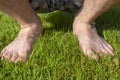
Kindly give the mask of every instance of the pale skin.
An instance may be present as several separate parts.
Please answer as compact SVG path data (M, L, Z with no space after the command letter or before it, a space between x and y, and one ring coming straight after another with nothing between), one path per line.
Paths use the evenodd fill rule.
M10 61L15 62L15 63L22 60L22 61L26 61L27 60L29 55L32 51L32 47L34 43L36 38L42 35L42 30L40 18L36 15L36 13L32 8L28 1L29 0L20 0L14 1L16 0L10 0L6 1L4 0L0 0L0 9L8 14L17 20L20 25L21 29L18 35L14 40L13 42L12 42L1 51L1 57L9 60Z
M98 55L95 53L100 53L101 56L102 54L102 56L106 54L109 55L114 55L114 50L112 46L108 43L101 37L98 35L96 30L93 24L96 18L104 12L114 6L118 4L119 2L120 4L120 0L85 0L83 6L82 10L80 12L79 10L74 20L73 25L73 33L77 36L79 43L80 46L84 53L84 55L86 55L87 56L95 59L98 60Z
M9 15L16 19L21 26L21 29L18 35L14 40L13 42L12 42L2 50L0 55L3 59L3 57L8 60L16 63L16 62L21 61L25 61L28 59L29 53L30 55L32 51L32 47L34 43L36 38L42 35L42 30L40 18L36 15L36 13L32 8L28 1L29 0L16 0L18 1L12 0L7 0L9 1L4 0L0 0L0 10L4 11L5 12ZM98 16L115 5L120 2L120 0L85 0L83 6L82 10L78 12L76 16L75 17L73 24L73 33L77 36L79 43L80 46L86 56L91 57L95 59L98 59L98 57L96 53L94 52L99 52L102 54L107 54L114 55L114 50L110 44L109 44L102 38L98 35L95 28L93 28L93 24L92 24ZM88 14L89 12L89 16Z

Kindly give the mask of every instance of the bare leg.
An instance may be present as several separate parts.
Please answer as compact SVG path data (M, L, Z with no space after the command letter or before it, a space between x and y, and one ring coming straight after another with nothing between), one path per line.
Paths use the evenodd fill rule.
M114 50L111 45L110 45L102 38L98 35L96 30L93 24L92 24L99 15L100 15L107 10L115 5L120 2L120 0L101 0L103 1L99 0L85 0L84 3L82 10L78 12L75 18L73 25L73 33L77 36L79 43L79 44L81 47L85 55L91 57L95 59L98 59L98 57L95 53L95 52L99 52L103 54L109 54L113 55L114 54Z
M21 26L21 29L17 37L17 38L2 50L0 55L5 58L13 62L16 62L22 60L24 61L27 60L28 56L31 52L32 51L32 47L35 41L35 39L41 35L42 35L42 33L41 22L39 18L31 7L31 6L28 1L29 0L16 0L18 1L13 0L9 0L5 1L6 0L0 0L0 9L16 19Z

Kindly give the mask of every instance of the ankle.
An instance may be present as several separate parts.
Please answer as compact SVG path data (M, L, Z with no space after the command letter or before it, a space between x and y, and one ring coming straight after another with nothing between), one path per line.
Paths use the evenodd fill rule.
M93 29L96 30L95 25L95 23L92 23L90 24L79 21L75 21L73 24L73 32L75 35L79 35L77 34L82 33L93 30Z
M94 21L90 23L89 23L85 21L83 21L79 19L75 19L73 23L73 27L84 28L92 28L90 27L95 26L95 22Z
M23 26L21 26L21 29L18 35L18 37L31 38L36 38L42 36L43 31L41 25L39 24L27 24Z

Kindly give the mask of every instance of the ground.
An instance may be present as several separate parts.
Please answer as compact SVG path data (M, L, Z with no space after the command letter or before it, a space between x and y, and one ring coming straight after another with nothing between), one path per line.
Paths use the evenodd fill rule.
M71 28L73 18L73 14L59 11L55 11L51 13L45 13L37 14L42 17L44 31L44 36L40 38L37 40L35 45L34 45L32 54L26 63L19 63L15 64L11 62L4 60L0 60L0 80L51 80L119 80L120 78L120 27L120 5L119 5L117 6L111 10L110 10L98 18L96 21L98 33L106 39L109 43L113 45L116 51L114 56L105 56L99 59L98 61L85 57L82 52L78 45L77 40L73 34L72 36L72 26ZM6 46L8 44L16 37L19 30L20 29L18 23L12 18L2 12L0 12L0 50Z

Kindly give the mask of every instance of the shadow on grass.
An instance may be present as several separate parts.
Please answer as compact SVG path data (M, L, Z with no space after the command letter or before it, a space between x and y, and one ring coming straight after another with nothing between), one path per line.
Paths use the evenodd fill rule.
M97 18L96 23L96 27L98 31L99 34L101 35L104 29L105 30L120 30L120 14L119 16L120 12L120 5L119 5L115 7L106 12L102 15Z
M47 29L51 29L59 31L61 30L66 32L67 31L72 31L72 23L74 18L74 14L76 13L72 13L61 11L53 11L55 12L47 13L47 17L45 21L46 22L48 22L53 25L48 28L45 28L44 26L45 31ZM120 20L120 14L119 16L120 12L119 8L120 10L120 5L119 5L115 7L106 12L102 15L97 18L96 23L96 27L98 31L98 33L102 36L103 29L104 30L108 30L108 29L112 30L116 29L115 30L117 29L118 31L120 28L120 22L119 24Z
M43 27L46 31L46 29L50 29L60 31L61 30L66 32L66 31L70 30L71 32L72 28L72 24L74 17L74 13L70 13L62 11L56 10L58 11L49 12L51 13L46 13L46 16L43 17L46 18L42 20L43 22ZM52 25L49 25L50 24Z

